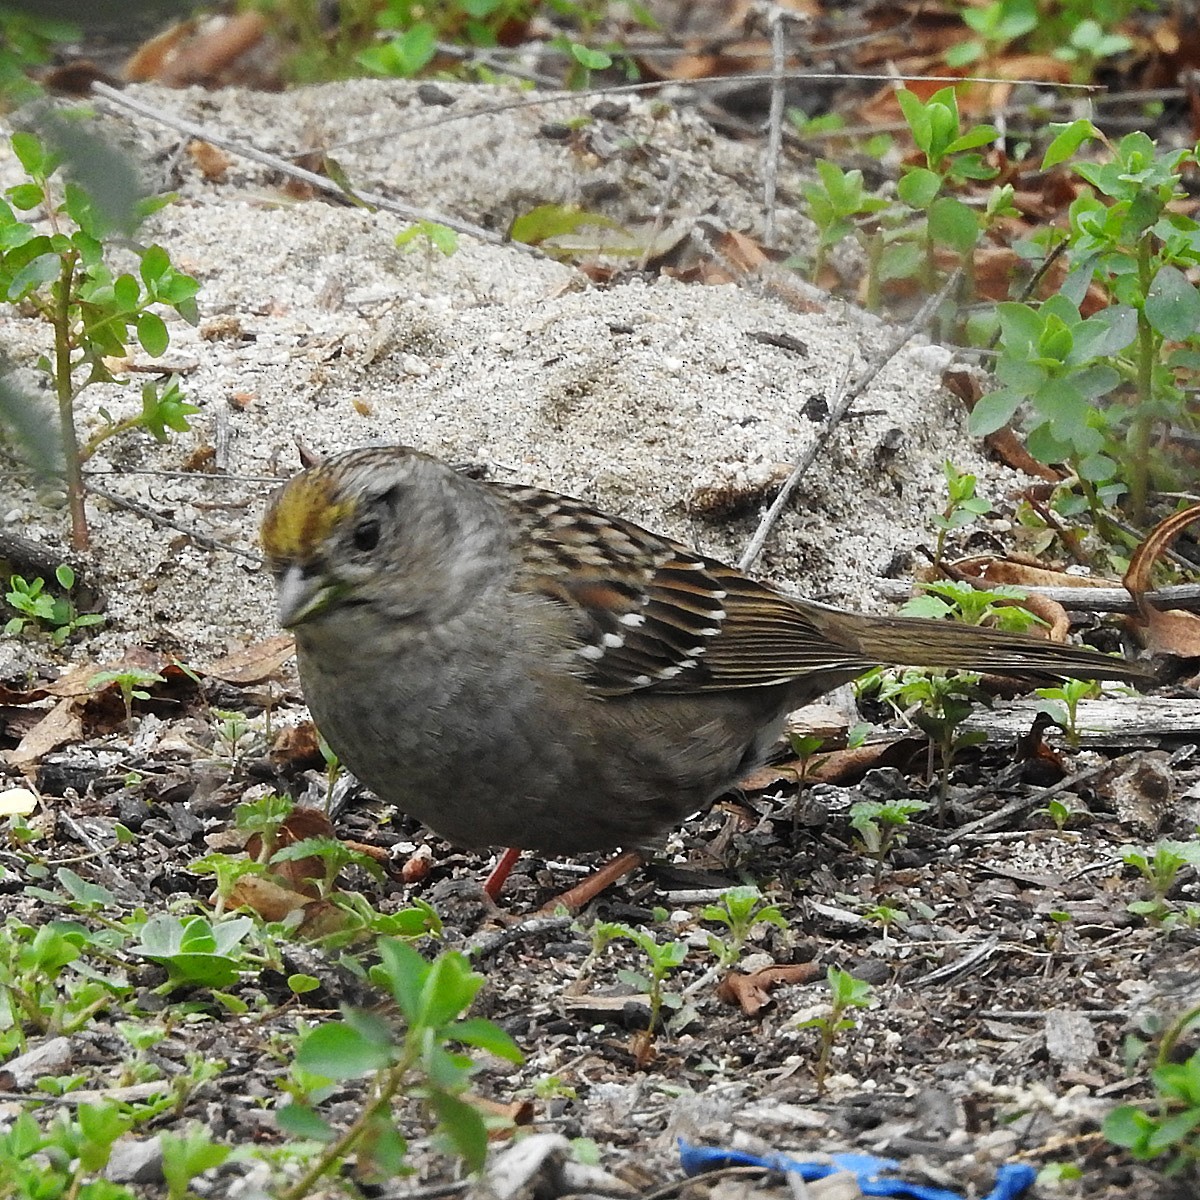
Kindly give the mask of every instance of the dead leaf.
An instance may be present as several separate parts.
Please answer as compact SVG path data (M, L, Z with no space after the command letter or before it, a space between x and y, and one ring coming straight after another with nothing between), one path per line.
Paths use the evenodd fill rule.
M79 740L83 732L80 700L76 697L68 697L60 700L56 706L24 736L16 748L3 753L3 757L10 765L23 769L33 764L46 753L69 742Z
M246 685L259 683L276 676L282 666L294 653L294 640L290 635L280 634L253 644L215 661L200 673L234 685Z
M815 963L768 966L749 974L734 972L728 973L718 986L715 994L723 1003L739 1006L746 1016L756 1016L774 1002L769 993L776 987L786 984L807 984L823 976L824 970Z
M1164 519L1153 528L1133 555L1123 581L1126 587L1138 605L1148 647L1153 651L1189 658L1200 656L1200 616L1180 610L1164 610L1156 608L1145 599L1145 594L1152 587L1151 574L1154 564L1188 526L1200 518L1200 505L1193 505Z

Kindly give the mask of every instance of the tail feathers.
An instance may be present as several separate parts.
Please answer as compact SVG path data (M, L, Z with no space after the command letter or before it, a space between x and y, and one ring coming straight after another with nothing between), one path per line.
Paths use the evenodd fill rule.
M1103 654L1098 651L1019 634L947 621L917 618L879 618L855 619L851 628L839 631L864 661L896 666L917 666L1019 676L1044 676L1126 681L1145 685L1153 682L1153 673L1143 664Z

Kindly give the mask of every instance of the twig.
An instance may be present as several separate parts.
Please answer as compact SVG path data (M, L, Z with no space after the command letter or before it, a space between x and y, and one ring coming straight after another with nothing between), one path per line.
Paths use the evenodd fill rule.
M658 239L665 225L668 212L673 201L679 178L680 171L679 162L675 159L670 166L663 190L662 196L654 222L637 266L638 272L645 271Z
M988 832L1007 823L1012 817L1021 815L1053 797L1095 777L1107 769L1108 763L1068 776L1054 785L1019 798L1000 809L956 829L940 834L936 841L943 846L969 839L976 834Z
M637 94L670 88L714 86L727 88L731 81L729 75L715 75L696 79L665 82L656 80L581 91L526 97L503 104L446 114L430 120L395 130L359 137L336 143L332 148L339 151L351 146L423 132L461 121L554 104L575 103L595 98ZM996 77L913 75L898 73L863 73L787 71L782 77L785 82L831 82L841 84L853 81L897 83L912 82L936 82L960 85L967 83L1002 84L1008 86L1021 83L1094 92L1103 90L1102 86L1030 79L1016 80ZM738 74L735 81L739 86L750 83L774 83L776 72ZM322 148L310 147L297 152L298 156Z
M994 955L1000 944L999 935L992 935L957 960L935 969L913 981L909 986L914 988L936 983L943 983L960 976L971 973Z
M1020 585L1020 590L1031 596L1044 597L1060 604L1069 610L1080 612L1136 613L1139 609L1128 591L1121 587L1060 586ZM1200 582L1166 586L1144 593L1145 601L1159 610L1178 609L1193 611L1200 610ZM876 590L888 600L897 601L910 598L920 590L911 581L882 579L877 581Z
M359 190L352 191L327 176L300 167L284 158L261 150L245 142L180 117L164 109L155 108L101 82L93 82L91 89L93 95L125 115L130 113L174 129L188 137L202 140L301 181L322 192L392 213L410 221L427 221L445 226L457 232L491 244L506 244L503 235L444 214L401 204L386 196ZM543 252L525 243L510 242L515 249L542 257Z
M768 18L771 39L773 76L770 93L767 143L765 153L764 178L764 240L767 246L774 246L776 238L776 197L778 166L781 149L785 89L783 77L786 65L786 54L784 42L784 12L777 6L772 6Z
M258 565L263 561L261 556L237 546L220 541L162 515L140 503L89 482L87 486L88 491L119 507L132 512L161 527L173 529L187 536L197 544L208 549L227 552Z
M851 387L844 386L850 365L848 361L838 388L839 395L816 438L799 460L760 522L739 563L739 569L747 571L758 557L774 525L789 501L795 489L853 403L863 394L883 368L935 313L943 301L957 286L962 274L961 267L950 275L937 293L930 297L883 351L872 360Z

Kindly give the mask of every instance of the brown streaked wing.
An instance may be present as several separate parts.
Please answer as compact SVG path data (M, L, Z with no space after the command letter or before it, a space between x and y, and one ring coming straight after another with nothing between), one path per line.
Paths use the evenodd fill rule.
M629 522L602 514L583 502L533 488L491 484L505 501L524 536L519 548L523 562L517 585L565 604L577 615L582 639L581 661L587 683L600 694L615 695L651 688L664 692L759 687L785 683L812 671L870 666L855 651L830 643L801 609L769 588L727 566Z

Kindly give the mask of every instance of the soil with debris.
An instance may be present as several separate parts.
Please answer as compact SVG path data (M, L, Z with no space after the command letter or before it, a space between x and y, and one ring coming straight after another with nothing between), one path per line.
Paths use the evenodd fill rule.
M455 255L398 250L399 216L289 192L272 168L232 155L220 171L173 128L100 103L102 127L136 154L147 181L179 193L146 231L202 283L198 328L173 320L167 361L201 412L169 443L115 438L92 463L92 554L69 555L60 500L17 475L6 478L0 523L71 561L102 602L106 625L56 651L32 635L0 640L0 779L33 778L42 801L47 866L69 861L131 908L164 909L212 891L188 865L208 849L230 846L233 806L272 787L321 804L326 779L317 761L280 746L280 727L301 731L305 712L292 668L275 642L270 584L255 551L264 496L297 466L296 439L320 453L371 442L404 441L491 474L563 490L735 560L773 490L817 434L825 408L897 332L840 301L797 296L768 272L740 285L701 286L622 267L604 287L553 259L464 236ZM900 1160L905 1177L984 1196L1002 1163L1077 1163L1084 1176L1044 1195L1161 1198L1172 1194L1157 1173L1131 1164L1097 1133L1105 1111L1147 1091L1125 1060L1125 1039L1196 1004L1200 951L1195 930L1161 931L1125 908L1142 890L1117 848L1194 834L1200 810L1194 730L1166 741L1148 770L1144 742L1033 756L1019 769L1005 740L963 756L952 777L945 828L922 819L881 871L856 847L847 811L857 799L933 798L919 750L849 786L781 784L748 794L674 835L656 866L627 878L576 919L534 917L584 866L526 860L497 914L477 898L482 860L436 842L399 814L351 795L339 832L386 850L397 870L385 885L352 878L386 911L422 897L444 916L446 945L475 949L487 983L477 1010L507 1028L528 1056L522 1067L487 1061L475 1088L547 1133L594 1141L599 1173L572 1174L553 1139L521 1178L488 1176L496 1195L651 1194L679 1179L676 1139L808 1159L850 1149ZM561 99L505 108L524 95L474 87L357 81L279 96L129 88L151 110L284 156L317 147L363 188L493 231L536 203L579 203L643 234L648 254L713 257L724 233L762 227L757 152L658 102ZM873 581L907 570L941 503L943 460L975 473L999 512L1019 477L983 458L965 437L961 407L940 382L951 353L915 338L893 355L808 473L756 569L779 586L822 599L880 608ZM232 1144L271 1142L282 1033L365 995L335 961L297 945L280 948L286 967L321 980L301 1006L273 970L235 989L260 1017L233 1019L198 994L199 1020L176 1028L153 1052L169 1075L193 1052L225 1065L184 1111ZM703 909L724 887L754 881L786 917L787 930L756 926L735 970L813 963L812 979L775 986L753 1016L720 1000ZM647 968L622 941L593 956L589 928L599 917L652 928L689 944L687 962L666 984L687 1009L646 1044L646 1002L618 973ZM38 1076L80 1072L95 1089L112 1089L125 1043L99 1023L54 1044L53 1063L10 1064L0 1114L12 1116ZM837 1038L823 1092L813 1072L829 964L872 984L872 1000ZM128 729L114 688L89 698L86 679L125 660L165 674ZM25 893L30 859L11 848L0 855L8 913L39 924L56 909ZM26 381L48 335L35 319L3 310L0 342ZM679 1186L692 1195L792 1194L778 1180L742 1170ZM80 406L84 430L138 406L137 389L92 388ZM777 218L781 241L799 249L812 235L793 203L804 176L785 169ZM454 1175L413 1117L414 1194ZM232 1164L205 1185L213 1196L256 1195L262 1180ZM1038 792L1067 775L1068 827L1056 829ZM219 709L247 715L245 740L221 741ZM1200 901L1195 872L1182 872L1171 902ZM326 1104L333 1121L358 1111L352 1087ZM71 709L65 728L33 733L55 705ZM0 148L0 185L20 178L12 153ZM881 928L880 907L902 909L906 919ZM424 878L401 883L403 864L423 863ZM1015 537L999 518L980 537Z

